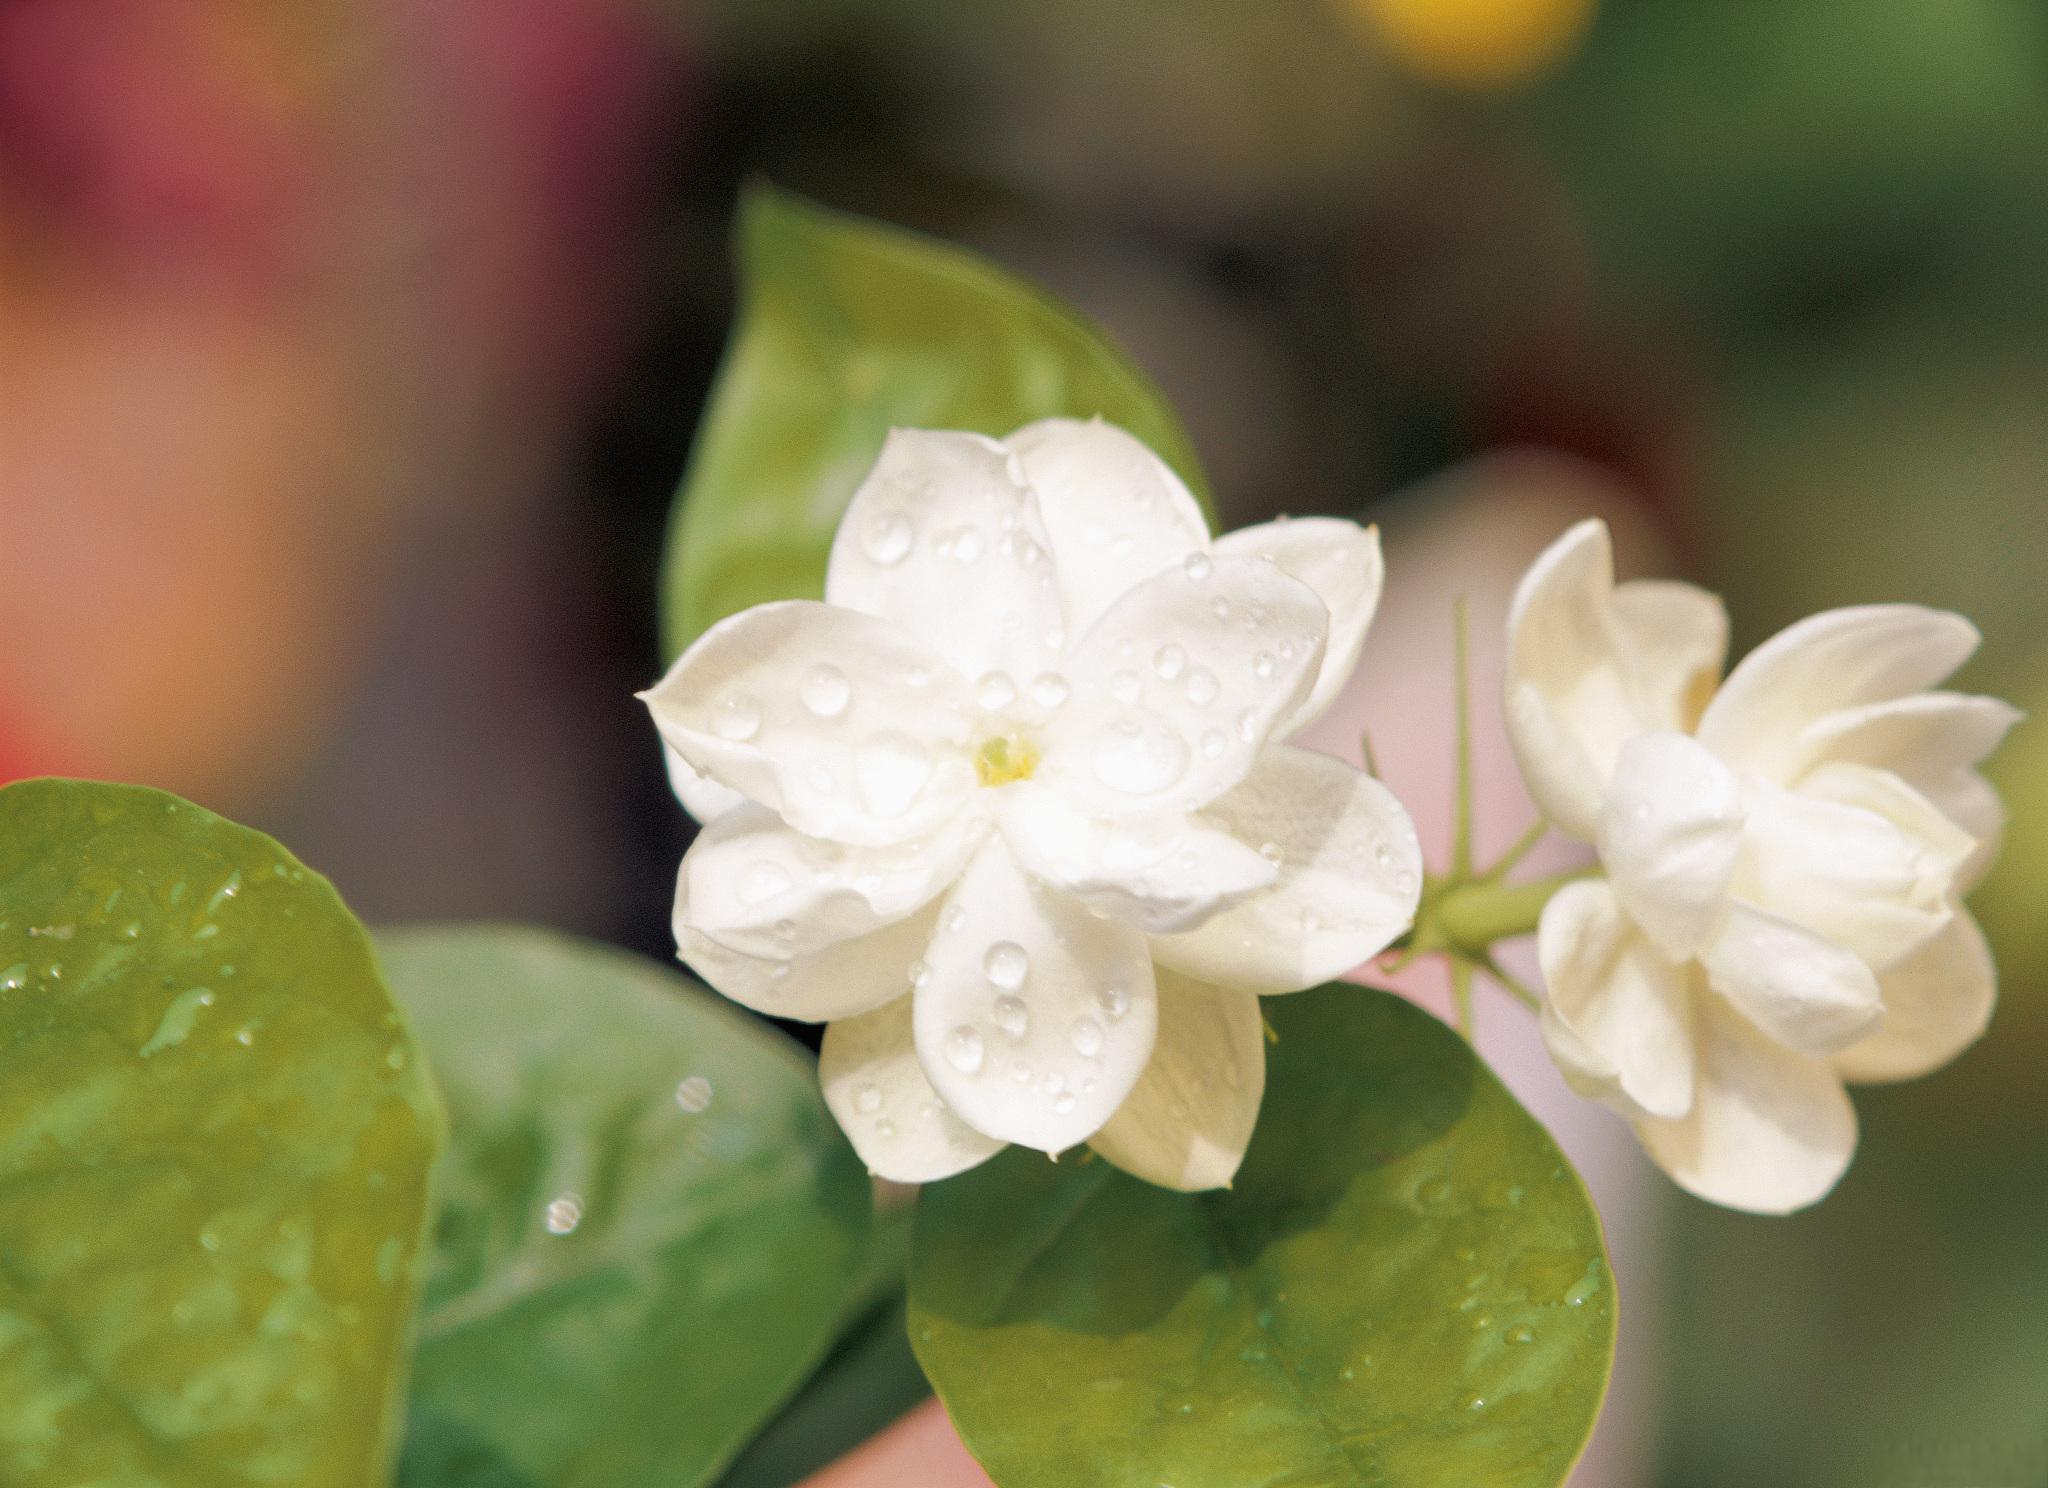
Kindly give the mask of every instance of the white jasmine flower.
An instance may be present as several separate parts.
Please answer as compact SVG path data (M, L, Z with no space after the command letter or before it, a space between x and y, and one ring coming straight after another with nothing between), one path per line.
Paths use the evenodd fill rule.
M1377 532L1319 517L1247 529L1211 543L1198 507L1173 472L1130 434L1097 421L1046 420L999 441L961 432L894 431L845 514L830 556L825 601L762 604L713 626L645 697L677 767L678 793L712 815L683 862L674 923L682 956L716 989L774 1016L830 1022L820 1060L827 1102L872 1170L902 1182L939 1179L1016 1142L1052 1153L1083 1143L1155 1183L1196 1190L1228 1181L1250 1135L1264 1083L1258 994L1301 990L1357 966L1410 925L1420 892L1421 858L1409 817L1382 785L1340 762L1279 743L1322 709L1351 672L1381 590ZM744 799L729 810L707 784Z
M1522 579L1511 614L1504 714L1517 758L1536 803L1559 830L1595 845L1605 877L1567 885L1544 908L1538 949L1547 989L1541 1024L1553 1056L1575 1088L1632 1118L1649 1155L1681 1185L1710 1201L1758 1212L1789 1212L1821 1198L1846 1170L1857 1128L1842 1082L1911 1078L1947 1062L1982 1033L1994 999L1994 967L1962 899L1995 851L2001 805L1975 769L2019 715L1997 699L1932 690L1976 648L1978 632L1961 616L1907 604L1847 608L1810 617L1757 648L1721 682L1728 626L1718 597L1666 580L1614 584L1607 529L1591 520L1566 532Z

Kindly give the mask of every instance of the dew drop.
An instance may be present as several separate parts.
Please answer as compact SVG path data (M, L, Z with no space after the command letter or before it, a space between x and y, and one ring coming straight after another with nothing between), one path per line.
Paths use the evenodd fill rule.
M679 1109L688 1114L698 1114L709 1108L713 1097L712 1083L703 1075L690 1075L679 1082L674 1093L675 1103Z
M975 563L982 554L982 540L980 534L972 528L966 528L958 533L953 546L953 557L963 565Z
M864 1115L876 1113L882 1105L882 1095L878 1086L871 1082L862 1085L856 1090L854 1101L856 1111Z
M583 1207L580 1198L573 1194L564 1194L551 1201L545 1210L544 1221L546 1229L552 1234L560 1236L572 1233L581 1223L583 1216Z
M1070 1093L1061 1093L1055 1100L1053 1106L1055 1113L1061 1115L1070 1114L1077 1106L1077 1097Z
M1270 653L1261 651L1254 658L1253 667L1254 675L1261 679L1268 679L1275 673L1275 659Z
M1181 646L1170 643L1159 648L1153 658L1154 671L1163 681L1173 681L1184 672L1187 662L1187 654Z
M744 742L752 738L759 732L761 721L760 710L752 699L741 693L730 693L720 699L714 710L713 731L721 737L736 742Z
M1250 743L1256 742L1259 732L1259 719L1256 710L1248 707L1238 713L1236 723L1238 735L1243 742Z
M1259 848L1260 856L1270 863L1277 865L1283 861L1283 854L1279 845L1272 841L1264 841Z
M1057 708L1064 704L1070 693L1069 685L1062 676L1054 672L1039 673L1030 685L1031 695L1040 706L1049 709Z
M1205 668L1197 667L1187 675L1184 690L1189 701L1197 706L1206 706L1215 700L1218 694L1219 684L1214 674Z
M1013 1081L1020 1085L1027 1085L1031 1082L1032 1074L1030 1066L1022 1061L1015 1061L1010 1065L1009 1072Z
M1232 607L1228 599L1220 596L1212 603L1211 609L1214 616L1220 621L1229 619L1232 613Z
M967 1025L960 1025L951 1030L946 1039L945 1052L948 1063L963 1074L974 1074L982 1068L985 1055L983 1040L977 1031Z
M1029 969L1029 957L1022 947L1010 941L999 941L990 946L984 957L983 968L988 980L997 987L1010 991L1018 990L1026 979Z
M1199 552L1190 553L1183 561L1183 571L1189 580L1199 582L1207 579L1213 570L1212 562L1207 553Z
M910 986L915 990L921 990L929 986L933 975L931 967L921 959L911 962L908 972Z
M1183 777L1188 767L1188 747L1178 734L1157 727L1127 731L1097 747L1091 763L1097 779L1110 788L1130 795L1149 795L1168 789Z
M1227 738L1220 730L1210 729L1203 733L1199 742L1200 751L1204 758L1214 759L1220 756L1227 747Z
M1142 693L1142 683L1137 673L1129 669L1121 669L1114 674L1111 684L1112 694L1119 703L1126 705L1136 704Z
M908 519L897 513L879 513L869 522L864 534L864 550L869 559L880 566L889 567L901 562L911 549L915 536L913 527Z
M1531 1327L1524 1325L1519 1325L1509 1329L1505 1335L1506 1343L1524 1345L1532 1343L1536 1337L1534 1331Z
M850 697L850 686L844 673L831 664L820 664L811 668L804 681L801 696L806 707L816 716L826 719L836 718L846 710Z
M1103 1047L1104 1037L1100 1024L1094 1018L1082 1017L1074 1022L1071 1032L1072 1042L1077 1052L1084 1057L1092 1058L1098 1055Z
M1113 984L1097 990L1096 1001L1098 1006L1108 1018L1114 1021L1121 1019L1129 1011L1130 1001L1128 992L1120 985Z
M884 1118L875 1123L875 1132L878 1137L885 1141L894 1139L898 1131L893 1121Z
M975 694L978 705L986 711L997 711L1010 705L1016 698L1015 684L1006 672L992 671L983 675L976 683Z
M1029 1021L1028 1011L1023 1001L1013 995L1005 994L995 999L992 1009L992 1019L1000 1030L1013 1040L1021 1040L1028 1031Z
M737 893L742 903L748 906L755 906L787 891L793 885L789 873L778 863L764 858L751 864L741 872L737 884Z

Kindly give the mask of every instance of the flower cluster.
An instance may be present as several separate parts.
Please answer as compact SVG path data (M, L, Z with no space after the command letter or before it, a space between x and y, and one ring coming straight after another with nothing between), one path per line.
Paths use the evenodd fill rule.
M1327 518L1274 522L1210 541L1199 507L1166 464L1117 427L1056 418L996 440L966 433L895 431L846 512L830 556L824 601L761 604L712 627L647 695L681 797L706 826L682 864L674 921L681 955L726 996L772 1015L829 1023L819 1062L827 1103L871 1169L901 1182L941 1179L1016 1143L1054 1154L1082 1143L1136 1175L1181 1190L1227 1184L1247 1145L1264 1091L1260 996L1303 989L1355 969L1413 925L1424 871L1408 814L1376 779L1284 742L1324 708L1354 669L1382 587L1377 531ZM1845 1170L1857 1131L1843 1082L1905 1078L1941 1065L1982 1032L1995 994L1991 956L1961 900L1995 850L2001 807L1975 769L2018 715L1999 700L1933 690L1974 648L1977 632L1958 616L1903 604L1832 611L1790 628L1721 679L1728 625L1719 599L1683 582L1615 582L1605 526L1587 521L1553 544L1522 581L1511 612L1504 712L1515 756L1538 807L1557 830L1594 847L1599 871L1556 890L1537 925L1544 1039L1574 1088L1632 1119L1650 1156L1693 1193L1737 1208L1782 1213L1820 1198Z
M1048 419L999 441L967 433L895 431L850 503L831 551L824 602L766 603L715 625L646 696L686 801L707 823L680 872L674 925L682 955L725 996L774 1015L829 1023L820 1060L827 1102L872 1170L903 1182L946 1177L1015 1142L1054 1154L1083 1142L1136 1175L1183 1190L1226 1184L1244 1152L1262 1099L1264 1051L1257 997L1324 983L1380 951L1411 924L1421 888L1421 857L1410 819L1385 787L1352 767L1283 742L1322 710L1353 669L1379 597L1383 569L1376 531L1329 518L1273 523L1211 541L1199 508L1171 469L1125 432L1104 423Z
M1541 1024L1552 1055L1577 1089L1630 1117L1651 1157L1688 1191L1734 1208L1783 1213L1818 1200L1845 1171L1857 1125L1842 1082L1905 1079L1944 1064L1983 1031L1994 999L1994 970L1982 936L1960 901L1995 851L2001 804L1975 769L2019 715L1998 699L1933 690L1976 648L1977 631L1962 617L1913 605L1879 605L1824 612L1781 632L1721 679L1728 629L1719 599L1693 586L1660 580L1614 584L1607 529L1586 521L1551 546L1522 581L1511 613L1504 716L1529 790L1556 829L1595 846L1603 876L1564 887L1544 908L1537 943L1547 991Z

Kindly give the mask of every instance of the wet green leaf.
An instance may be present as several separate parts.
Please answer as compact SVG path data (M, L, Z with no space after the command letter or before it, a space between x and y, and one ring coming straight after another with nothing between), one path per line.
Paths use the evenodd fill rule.
M923 1195L913 1249L911 1331L920 1359L968 1444L1003 1488L1443 1488L1546 1488L1563 1480L1592 1426L1612 1358L1615 1302L1597 1215L1554 1143L1447 1027L1392 994L1335 986L1266 1002L1276 1032L1262 1120L1233 1190L1189 1197L1150 1187L1104 1164L1014 1152Z
M387 1475L439 1116L410 1039L381 982L366 935L329 886L270 839L154 790L63 781L30 781L0 792L0 1480L14 1488L202 1488L262 1484L357 1488Z
M436 1066L455 1135L443 1172L401 1483L428 1488L682 1488L710 1481L818 1364L860 1283L870 1228L869 1183L824 1108L811 1062L791 1041L666 968L633 956L535 930L476 928L408 930L379 938L386 967Z
M717 620L758 602L821 596L830 542L844 508L892 426L963 429L1000 436L1043 416L1101 417L1129 429L1172 463L1199 495L1204 490L1192 447L1160 392L1100 334L1038 291L964 250L877 223L825 210L764 187L743 202L735 243L743 284L741 313L680 490L663 579L665 637L672 656Z

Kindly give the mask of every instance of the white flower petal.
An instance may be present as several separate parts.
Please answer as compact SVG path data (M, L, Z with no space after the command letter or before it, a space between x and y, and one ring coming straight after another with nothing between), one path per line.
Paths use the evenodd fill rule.
M1827 1064L1776 1044L1735 1013L1706 998L1699 1009L1699 1063L1694 1103L1684 1118L1641 1120L1636 1128L1651 1158L1683 1188L1710 1202L1756 1213L1783 1214L1808 1206L1825 1195L1845 1172L1856 1143L1856 1115L1839 1080Z
M1831 766L1811 777L1802 791L1786 791L1753 776L1746 784L1749 820L1733 891L1739 898L1835 943L1876 970L1890 965L1943 927L1948 917L1947 898L1958 866L1969 850L1971 840L1895 778L1857 766ZM1813 788L1831 782L1842 797L1832 798ZM1891 817L1896 810L1912 825L1911 832ZM1890 791L1880 790L1871 777L1891 782Z
M656 687L642 694L665 741L697 769L766 807L804 834L864 845L898 843L928 835L958 812L977 782L967 750L969 703L959 675L889 623L815 602L787 601L753 607L716 624L691 646Z
M1267 993L1293 992L1331 980L1376 955L1412 924L1419 899L1423 865L1415 829L1403 806L1383 785L1346 764L1291 746L1272 746L1261 752L1246 780L1203 810L1205 819L1279 861L1274 885L1219 913L1195 931L1153 938L1152 953L1159 963L1211 983Z
M1800 769L1809 764L1844 763L1865 765L1886 770L1913 784L1977 766L1998 746L2009 729L2023 717L2020 710L1997 698L1937 691L1923 692L1837 710L1820 716L1804 728L1795 740Z
M1224 1187L1234 1178L1254 1129L1264 1089L1265 1059L1263 1023L1256 995L1234 989L1218 988L1165 971L1158 979L1158 1036L1153 1056L1139 1082L1111 1120L1089 1140L1094 1151L1124 1170L1159 1186L1190 1192Z
M999 821L1018 862L1039 882L1081 901L1093 910L1153 934L1189 930L1274 881L1278 868L1249 845L1190 816L1108 820L1075 813L1051 790L1023 782L999 793Z
M664 763L673 792L688 813L700 823L707 824L746 802L745 795L699 773L671 746L663 742Z
M1754 650L1736 666L1701 718L1698 733L1702 741L1733 768L1755 772L1781 784L1789 783L1812 758L1805 731L1817 720L1837 711L1896 699L1938 684L1970 655L1979 640L1977 629L1961 616L1907 603L1836 609L1796 623Z
M961 813L927 839L881 847L855 847L794 832L769 810L750 803L706 826L685 854L682 870L688 881L689 925L738 953L775 958L801 957L892 924L927 904L956 878L989 824L972 810Z
M1199 562L1147 579L1114 603L1082 640L1066 666L1073 697L1047 728L1038 780L1062 793L1077 810L1104 817L1153 816L1197 809L1243 779L1277 722L1293 715L1319 670L1328 612L1311 589L1262 560L1195 555Z
M864 1013L902 996L912 981L912 968L928 944L938 921L936 904L865 936L843 941L812 954L794 958L758 957L733 950L693 927L688 891L688 874L679 874L674 924L679 956L709 985L733 1001L767 1015L809 1022L825 1022Z
M1717 600L1687 586L1666 584L1614 586L1611 543L1605 524L1593 519L1575 525L1537 559L1518 586L1510 613L1503 704L1505 722L1521 773L1540 810L1564 833L1589 841L1596 834L1601 795L1623 745L1643 732L1686 729L1726 631Z
M1051 665L1065 642L1060 583L1049 536L1019 461L999 442L970 433L899 429L890 432L875 466L852 499L831 550L826 589L828 603L884 618L926 643L969 680L1005 676L1014 690Z
M1992 785L1974 770L1960 770L1938 777L1913 782L1929 803L1971 837L1976 845L1955 871L1955 891L1959 896L1971 892L1996 859L2002 842L2006 815L2004 804Z
M1878 982L1870 967L1843 946L1798 925L1739 902L1732 902L1718 934L1704 949L1700 959L1710 986L1771 1039L1812 1056L1838 1052L1875 1026L1881 1010Z
M1263 558L1312 588L1329 611L1328 634L1321 668L1309 694L1293 715L1276 727L1275 738L1288 738L1322 713L1354 673L1384 585L1384 565L1378 529L1337 518L1307 516L1243 528L1219 538L1213 548L1214 555Z
M1101 420L1050 418L1026 426L1009 435L1003 443L1017 456L1037 499L1057 564L1069 635L1080 635L1116 599L1140 580L1208 548L1208 528L1197 503L1171 468L1132 434Z
M1000 1151L1005 1144L976 1132L947 1109L917 1060L912 1031L912 996L903 996L862 1016L834 1021L825 1033L819 1056L819 1075L825 1101L862 1160L874 1175L899 1183L933 1182L969 1169Z
M1990 950L1973 918L1960 910L1945 930L1883 974L1879 982L1885 1012L1878 1028L1834 1056L1834 1067L1843 1078L1861 1083L1917 1078L1947 1063L1977 1040L1989 1023L1995 999L1996 973Z
M1155 987L1143 936L1126 926L1096 916L1074 901L1032 885L1000 838L984 843L943 905L914 1002L914 1030L920 1061L936 1089L963 1120L987 1135L1055 1154L1084 1141L1106 1122L1137 1082L1152 1051L1156 1027Z
M1566 884L1547 902L1539 923L1538 954L1547 991L1540 1022L1547 1045L1566 1079L1580 1094L1602 1102L1632 1118L1682 1116L1694 1100L1694 973L1690 967L1667 960L1629 920L1609 886L1596 880Z
M1689 582L1660 579L1638 579L1615 585L1610 605L1627 668L1654 714L1669 720L1667 726L1688 732L1693 729L1720 679L1726 660L1729 624L1722 598Z
M1697 953L1717 927L1741 845L1745 815L1740 781L1694 739L1679 733L1661 732L1640 736L1622 749L1599 819L1597 846L1615 893L1627 911L1670 957L1683 958Z

